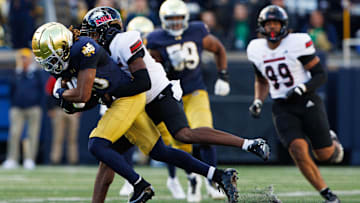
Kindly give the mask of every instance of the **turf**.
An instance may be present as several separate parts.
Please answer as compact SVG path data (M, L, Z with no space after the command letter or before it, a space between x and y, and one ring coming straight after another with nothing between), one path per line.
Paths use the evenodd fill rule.
M25 202L90 202L92 193L93 184L97 169L95 166L83 166L73 167L59 166L55 167L45 166L39 166L33 171L27 171L23 169L9 170L0 170L0 203ZM270 202L275 196L283 202L321 202L323 201L316 191L314 190L295 167L291 166L233 166L238 170L239 174L238 186L240 193L239 202ZM339 196L343 203L350 202L360 202L360 167L340 167L321 167L321 172L327 183ZM181 203L187 201L173 200L166 187L167 172L165 168L138 167L135 169L154 185L156 195L150 202L164 203L171 202ZM119 190L124 180L117 176L108 193L107 202L127 202L127 198L118 196ZM179 169L178 174L181 184L186 188L186 181L185 174ZM208 198L203 187L202 191L204 203L217 202L225 202L220 200L215 201Z

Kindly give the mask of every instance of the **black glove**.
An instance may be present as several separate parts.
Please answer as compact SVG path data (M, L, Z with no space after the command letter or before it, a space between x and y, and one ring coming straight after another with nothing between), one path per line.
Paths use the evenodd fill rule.
M305 94L306 90L306 86L303 84L301 84L292 89L288 91L286 95L288 97L285 99L290 100L291 100L299 98Z
M78 112L79 112L77 108L74 107L73 102L69 102L65 100L62 98L61 97L60 103L60 107L62 108L64 112L68 114L72 114Z
M249 108L250 115L255 118L259 118L260 116L262 105L262 101L260 99L256 99Z

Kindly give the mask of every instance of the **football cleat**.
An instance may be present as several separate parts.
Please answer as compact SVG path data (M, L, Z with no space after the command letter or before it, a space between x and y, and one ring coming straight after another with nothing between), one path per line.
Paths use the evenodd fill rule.
M331 139L337 143L339 152L338 153L338 154L334 160L333 161L334 163L338 163L342 162L342 161L344 157L344 149L338 138L336 133L332 130L330 130L330 133Z
M226 196L223 191L219 189L217 184L214 182L212 180L211 184L207 178L203 178L205 179L205 182L207 193L209 196L211 198L215 200L222 200L226 198Z
M326 195L325 196L326 200L323 202L328 203L338 203L342 202L340 200L334 193L331 192Z
M143 184L139 185L135 185L133 194L132 195L128 202L131 203L144 203L151 199L155 194L153 187L148 183L145 181L144 180Z
M229 168L223 172L222 177L220 182L218 182L219 185L226 195L228 199L228 203L237 203L238 201L238 197L237 182L236 182L238 178L237 176L237 172L235 169Z
M201 187L202 181L201 183L201 178L199 175L192 173L188 176L188 184L187 197L187 201L190 202L200 202L202 198L201 193Z
M186 196L182 187L177 178L178 177L170 178L172 177L168 177L167 182L167 187L170 191L174 199L185 199L186 197Z
M270 153L270 148L269 146L264 139L260 138L256 138L258 139L253 140L254 142L248 146L248 151L251 152L260 157L265 161L269 159Z
M120 191L119 190L119 195L122 196L126 196L126 197L130 195L133 191L133 187L126 179L125 182Z

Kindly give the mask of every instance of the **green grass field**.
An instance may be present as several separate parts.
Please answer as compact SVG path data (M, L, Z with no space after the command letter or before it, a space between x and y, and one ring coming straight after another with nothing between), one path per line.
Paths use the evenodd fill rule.
M27 171L23 169L10 170L0 170L0 203L27 202L90 202L94 180L97 169L95 166L87 167L83 166L75 167L61 167L39 166L35 171ZM318 194L306 181L299 172L297 168L290 166L235 166L239 173L238 187L240 192L239 202L269 202L272 193L278 197L283 202L323 202ZM321 171L328 184L340 197L343 203L350 202L360 202L360 167L321 167ZM136 170L152 183L155 189L156 196L150 202L163 203L172 202L181 203L187 201L180 201L172 200L171 196L166 187L167 170L163 168L137 167ZM108 193L107 202L126 202L127 198L119 197L118 193L124 179L117 176ZM203 203L224 202L209 199L205 193L205 187L202 187ZM185 190L187 184L184 172L180 170L177 171L181 182Z

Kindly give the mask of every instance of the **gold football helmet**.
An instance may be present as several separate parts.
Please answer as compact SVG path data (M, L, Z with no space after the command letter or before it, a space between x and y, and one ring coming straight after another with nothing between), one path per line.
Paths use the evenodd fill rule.
M32 39L32 48L35 55L35 60L48 72L55 74L59 74L63 71L67 69L68 63L70 56L70 49L73 43L73 36L72 32L63 25L59 23L54 22L50 22L43 25L38 28L35 32Z
M185 3L181 0L167 0L161 5L159 13L160 19L162 23L162 28L165 30L170 34L174 36L178 36L182 34L187 28L190 14L189 16L189 11Z
M146 35L154 30L154 25L151 20L148 19L148 18L141 16L139 16L134 18L128 23L127 27L127 31L136 30L134 31L138 31L142 34L141 35L143 39Z

